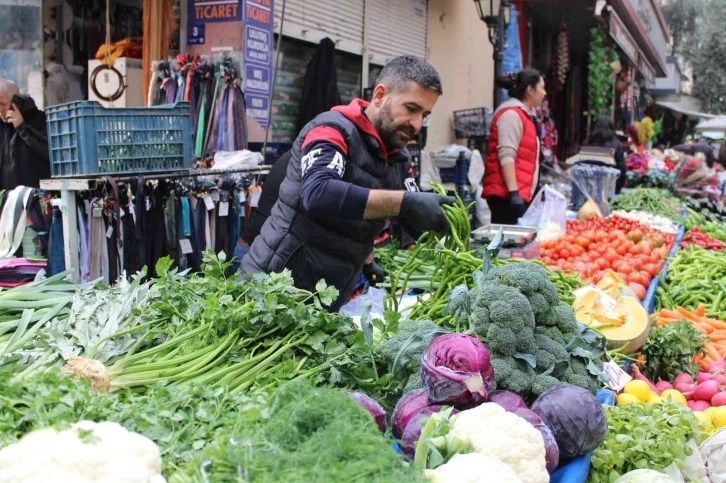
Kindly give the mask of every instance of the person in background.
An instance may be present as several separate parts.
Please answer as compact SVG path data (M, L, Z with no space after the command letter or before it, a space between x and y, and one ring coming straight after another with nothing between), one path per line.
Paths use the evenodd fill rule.
M614 123L610 116L605 115L601 115L595 122L592 127L592 131L587 144L594 147L609 148L613 149L613 155L617 169L620 170L620 175L617 180L616 187L616 193L620 193L625 184L626 178L626 160L625 151L615 132Z
M508 74L496 80L498 86L507 90L510 98L499 106L495 112L489 138L488 154L485 163L482 197L486 200L492 214L491 223L513 225L524 214L538 187L541 147L535 115L535 109L542 104L546 96L544 77L537 71L529 68L514 74Z
M256 273L280 272L289 268L296 287L312 291L321 280L338 289L339 297L328 309L333 312L339 310L353 291L366 261L372 252L374 239L381 233L386 218L401 217L416 231L447 231L448 222L442 206L456 202L453 198L419 191L411 167L411 156L405 147L417 134L442 93L441 78L433 66L412 56L401 56L390 61L379 74L370 104L358 98L346 106L339 106L319 115L306 125L295 141L285 178L280 187L278 200L241 263L241 274L246 277Z
M0 79L0 189L13 189L20 185L38 188L40 180L50 178L49 150L47 141L46 120L44 112L38 110L33 99L28 96L21 96L18 86L12 81Z

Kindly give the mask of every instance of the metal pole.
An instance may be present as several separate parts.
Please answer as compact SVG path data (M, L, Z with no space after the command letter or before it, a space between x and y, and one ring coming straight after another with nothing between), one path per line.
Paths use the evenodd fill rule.
M501 95L501 90L496 84L496 80L502 75L504 52L506 45L506 40L505 9L509 9L509 3L505 1L500 1L499 13L497 20L496 31L492 39L493 41L494 55L493 53L495 80L494 84L493 105L495 110L501 103L502 93Z
M268 141L269 131L271 126L272 96L274 89L278 68L280 52L280 48L282 43L286 0L283 0L280 19L280 27L278 35L276 50L276 56L273 71L272 83L270 91L270 98L268 107L267 120L265 131L265 135L262 153L263 157L266 156L266 149Z

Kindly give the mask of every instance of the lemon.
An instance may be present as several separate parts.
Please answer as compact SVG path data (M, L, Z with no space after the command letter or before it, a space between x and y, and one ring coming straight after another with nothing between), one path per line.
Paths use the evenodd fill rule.
M714 419L713 418L713 413L719 408L714 406L713 406L708 408L703 412L709 417L710 420Z
M642 402L647 402L650 397L651 393L650 387L644 381L636 380L632 380L625 385L623 389L623 393L631 395L635 397Z
M726 426L726 406L716 407L712 412L711 417L713 426L717 428Z
M622 393L617 396L617 404L618 406L622 406L633 403L641 403L640 399L639 399L635 396L631 394L623 393Z
M661 404L665 402L663 398L661 396L655 395L656 396L652 396L648 399L647 403L652 405L655 404Z
M666 389L661 394L662 399L666 401L670 401L679 404L683 406L687 406L687 402L683 394L678 391L674 389Z
M707 414L705 412L699 411L694 411L693 413L696 418L701 423L705 425L710 426L712 423L711 417Z

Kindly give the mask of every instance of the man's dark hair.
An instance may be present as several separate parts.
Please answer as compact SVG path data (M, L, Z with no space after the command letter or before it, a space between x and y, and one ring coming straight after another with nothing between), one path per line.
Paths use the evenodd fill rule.
M437 70L430 64L425 61L410 55L405 55L395 58L387 63L381 71L377 79L376 84L382 84L386 86L394 93L398 92L405 88L408 81L413 81L422 87L435 91L439 94L443 94L441 78Z

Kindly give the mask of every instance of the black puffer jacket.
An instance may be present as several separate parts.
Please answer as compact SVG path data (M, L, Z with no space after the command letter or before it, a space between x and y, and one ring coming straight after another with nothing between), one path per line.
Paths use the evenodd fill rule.
M20 185L39 188L39 180L50 178L50 167L45 114L37 108L32 98L23 96L23 101L18 107L25 121L17 129L11 124L0 121L0 189L12 189Z

